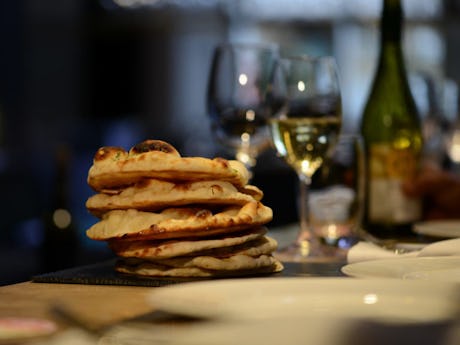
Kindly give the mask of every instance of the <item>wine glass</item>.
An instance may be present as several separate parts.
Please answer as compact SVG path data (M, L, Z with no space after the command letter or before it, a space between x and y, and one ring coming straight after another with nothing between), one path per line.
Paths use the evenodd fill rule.
M282 103L283 105L270 120L270 125L273 142L277 152L297 172L300 187L299 204L300 230L296 241L285 249L281 249L277 254L282 261L298 261L315 260L325 256L318 239L311 228L309 220L308 199L308 191L313 174L321 165L335 143L341 128L341 95L336 64L333 57L317 57L299 56L288 58L281 58L276 65L270 97L276 104Z
M460 121L456 120L450 127L446 132L445 139L446 153L450 161L451 165L450 169L453 173L458 174L460 173Z
M251 174L259 154L270 146L270 135L267 122L271 114L271 106L274 104L267 101L267 94L278 50L275 44L266 44L227 43L218 46L214 53L208 88L207 100L212 132L216 140L231 154L245 165Z

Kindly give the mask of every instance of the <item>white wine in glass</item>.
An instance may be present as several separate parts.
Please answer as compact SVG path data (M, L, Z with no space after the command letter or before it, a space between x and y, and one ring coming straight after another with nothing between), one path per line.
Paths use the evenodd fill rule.
M231 43L219 45L215 51L210 76L207 99L208 111L211 121L211 127L214 138L235 158L243 163L251 171L256 164L257 158L261 152L270 147L270 135L268 127L268 121L272 113L273 103L269 102L267 98L272 74L278 51L277 46L272 44Z
M280 99L284 100L284 107L270 120L273 143L278 153L296 172L299 178L300 191L299 206L300 230L296 241L288 247L279 251L278 256L285 261L302 261L322 259L324 255L319 241L316 237L309 223L308 198L308 188L311 182L311 177L321 165L335 143L341 128L341 100L339 84L335 61L332 57L325 57L315 58L303 56L297 57L280 59L273 83L273 98L279 103Z

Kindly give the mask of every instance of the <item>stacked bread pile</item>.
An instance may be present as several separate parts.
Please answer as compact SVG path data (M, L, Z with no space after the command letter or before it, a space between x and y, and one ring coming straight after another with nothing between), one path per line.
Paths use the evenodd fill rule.
M87 236L95 240L106 241L119 258L115 269L123 273L146 276L190 277L234 276L282 271L283 265L271 255L277 248L276 241L266 236L267 230L264 225L272 219L272 210L261 203L263 194L261 190L248 184L248 171L241 163L220 158L210 159L199 157L181 157L177 150L168 143L157 140L148 140L134 146L127 153L123 148L105 147L98 149L88 175L88 184L98 193L87 199L86 208L100 220L87 231Z

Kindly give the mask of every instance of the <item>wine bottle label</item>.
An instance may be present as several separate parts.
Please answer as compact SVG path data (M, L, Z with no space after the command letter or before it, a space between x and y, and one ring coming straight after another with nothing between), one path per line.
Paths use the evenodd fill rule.
M370 147L369 158L369 217L371 222L383 222L393 224L400 224L412 222L420 219L421 213L421 205L419 200L406 197L401 190L401 184L404 180L412 178L415 175L417 167L417 160L416 153L410 149L396 149L386 144L375 144Z

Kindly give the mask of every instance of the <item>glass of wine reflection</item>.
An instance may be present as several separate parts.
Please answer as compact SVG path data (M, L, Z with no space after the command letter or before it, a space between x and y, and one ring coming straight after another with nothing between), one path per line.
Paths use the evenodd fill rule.
M208 110L211 120L212 132L217 142L223 146L229 154L244 164L252 174L258 155L270 146L270 135L267 124L273 104L266 99L277 54L277 49L276 45L233 43L235 44L224 44L217 47L214 53L207 95Z
M324 255L319 241L311 227L309 220L308 199L308 191L313 174L322 164L326 157L332 150L341 129L341 95L336 64L333 57L320 57L316 58L304 56L296 57L279 59L273 75L273 84L270 98L276 103L282 103L283 107L274 114L270 121L270 126L273 142L277 152L297 173L300 187L299 198L299 222L300 228L298 236L295 242L286 248L279 250L278 255L282 261L301 261L323 259Z

